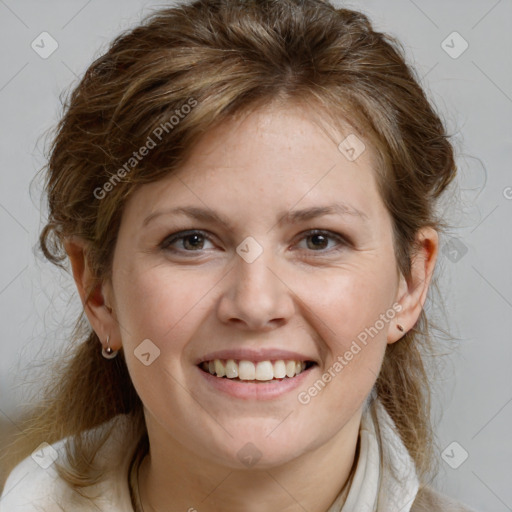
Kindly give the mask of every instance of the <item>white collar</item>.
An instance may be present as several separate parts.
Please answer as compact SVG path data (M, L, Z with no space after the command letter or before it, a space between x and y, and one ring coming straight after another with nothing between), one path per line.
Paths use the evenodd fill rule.
M419 483L414 462L400 438L396 430L396 426L382 404L378 399L374 399L365 409L362 416L360 431L360 449L356 467L346 499L342 491L327 512L373 512L377 510L409 512L419 488Z
M327 512L374 512L378 505L378 510L409 512L418 490L419 485L414 463L396 432L396 427L379 400L373 400L363 413L360 428L360 449L355 471L348 492L342 491ZM98 453L98 461L106 469L105 479L83 493L99 496L93 505L90 501L80 499L57 475L53 465L43 470L30 455L11 472L0 501L0 512L22 506L25 511L34 511L47 507L53 510L56 499L66 505L73 504L73 510L80 512L95 512L99 510L120 511L132 510L128 484L128 466L134 451L126 446L137 442L131 419L123 414L108 422L113 434ZM53 445L62 461L64 449L62 440Z

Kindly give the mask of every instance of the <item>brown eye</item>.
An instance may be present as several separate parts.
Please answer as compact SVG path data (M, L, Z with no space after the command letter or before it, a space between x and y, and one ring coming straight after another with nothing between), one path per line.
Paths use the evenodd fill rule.
M182 237L183 243L183 247L186 249L202 249L204 244L204 238L202 235L194 234L192 235L188 235L184 237Z
M199 231L190 231L186 232L181 232L173 234L165 238L163 242L160 245L161 249L178 252L193 252L205 249L205 244L209 239L209 237Z
M315 252L320 252L325 253L333 251L338 251L343 249L349 245L348 241L340 234L328 231L314 230L306 233L302 238L302 240L306 240L306 249ZM333 245L332 241L336 242Z
M324 249L327 247L328 243L328 237L325 236L320 234L315 234L307 237L307 239L312 243L308 243L308 248L315 250L316 249Z

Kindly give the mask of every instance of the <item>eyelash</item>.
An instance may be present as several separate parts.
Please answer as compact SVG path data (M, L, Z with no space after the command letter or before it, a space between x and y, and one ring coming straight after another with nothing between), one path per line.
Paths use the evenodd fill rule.
M208 236L205 231L197 230L189 230L175 233L168 236L160 243L159 247L164 250L176 253L190 253L192 254L201 252L204 249L192 250L187 250L183 249L179 250L171 247L172 244L179 240L182 240L193 235L199 234L207 240L211 242L211 237ZM328 238L337 240L339 244L338 248L327 250L310 251L314 253L317 252L323 254L333 252L338 252L350 245L350 242L343 236L337 233L324 230L315 229L304 232L301 240L306 239L306 238L318 235L324 236Z

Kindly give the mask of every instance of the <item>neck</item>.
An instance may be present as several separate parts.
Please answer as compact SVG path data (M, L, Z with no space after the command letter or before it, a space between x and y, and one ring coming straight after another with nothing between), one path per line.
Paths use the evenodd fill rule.
M199 461L197 455L186 450L183 446L171 441L167 446L173 446L170 450L150 450L139 468L139 490L144 512L154 512L164 510L171 512L195 511L206 512L233 512L243 510L247 512L279 510L283 512L326 512L339 495L346 497L357 458L358 437L361 414L354 416L339 433L322 446L280 466L262 470L251 469L237 470L215 464L208 460Z

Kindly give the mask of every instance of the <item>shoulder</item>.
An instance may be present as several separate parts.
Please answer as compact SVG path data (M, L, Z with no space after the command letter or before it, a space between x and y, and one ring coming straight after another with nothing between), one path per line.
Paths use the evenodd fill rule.
M410 512L477 512L467 506L440 493L429 487L424 487L419 491Z
M98 512L98 510L121 511L125 512L131 510L128 486L124 473L128 466L133 451L127 448L127 443L133 444L128 416L121 415L89 432L97 432L113 427L114 436L110 435L98 452L97 458L106 477L98 484L80 493L69 485L58 473L55 463L66 466L66 454L65 445L69 438L64 439L52 444L43 443L33 453L18 464L9 475L0 498L0 512L49 512L73 510L75 512Z
M53 463L63 455L64 442L63 440L51 445L42 445L29 456L20 462L11 472L5 484L0 501L0 512L24 512L57 510L56 503L52 501L54 497L64 498L67 492L63 481L59 478Z

